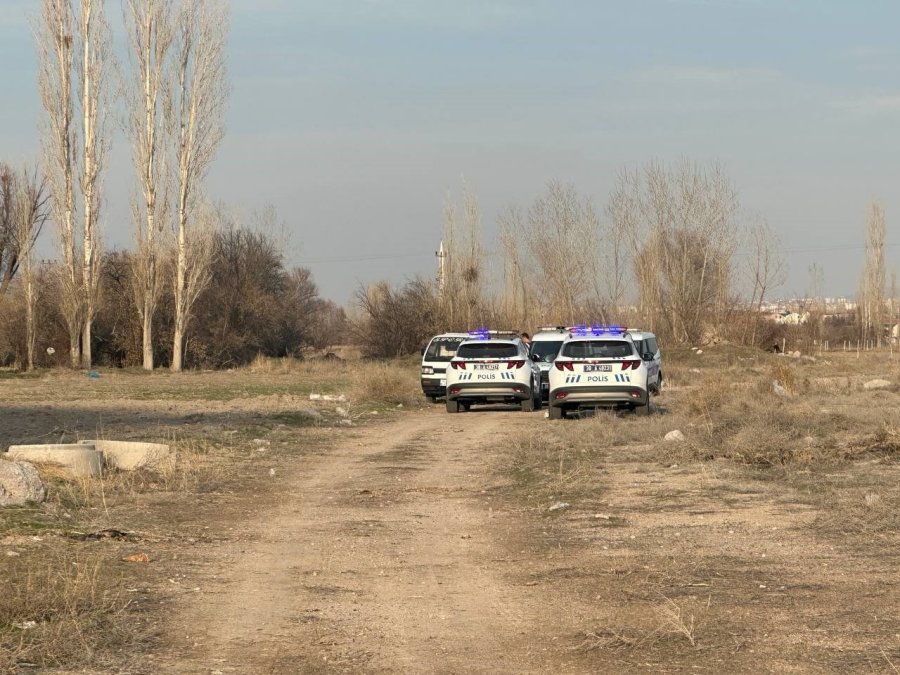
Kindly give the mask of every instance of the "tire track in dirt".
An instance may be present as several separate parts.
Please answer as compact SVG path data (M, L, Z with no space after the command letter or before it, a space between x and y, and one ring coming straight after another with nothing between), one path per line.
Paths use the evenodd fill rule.
M491 474L494 452L511 424L539 424L543 416L500 410L449 416L433 410L362 430L325 454L300 464L277 511L261 513L239 526L239 531L259 533L254 543L228 542L219 553L220 591L196 595L173 624L189 638L186 652L173 669L183 672L302 672L306 671L425 672L540 672L549 667L547 645L534 632L551 599L540 597L540 591L518 585L498 569L497 560L507 560L506 544L498 539L521 540L509 515L492 512L486 493L495 484Z

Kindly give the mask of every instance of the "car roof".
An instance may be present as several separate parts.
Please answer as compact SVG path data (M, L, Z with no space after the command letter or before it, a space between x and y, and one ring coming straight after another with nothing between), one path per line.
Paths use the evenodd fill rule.
M467 333L448 332L435 335L430 339L432 340L440 338L460 338L467 339L471 336Z

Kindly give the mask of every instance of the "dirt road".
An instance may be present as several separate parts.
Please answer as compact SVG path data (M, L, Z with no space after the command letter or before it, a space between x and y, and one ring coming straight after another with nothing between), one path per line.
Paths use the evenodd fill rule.
M523 533L514 515L492 507L494 449L503 443L510 427L544 423L543 414L497 411L451 416L435 411L364 429L331 451L292 465L291 474L272 478L280 495L272 506L245 520L213 553L204 581L213 585L185 597L171 638L182 644L166 667L184 672L293 672L322 670L384 672L544 672L565 670L567 656L554 648L554 606L554 598L507 569L522 567L514 558Z

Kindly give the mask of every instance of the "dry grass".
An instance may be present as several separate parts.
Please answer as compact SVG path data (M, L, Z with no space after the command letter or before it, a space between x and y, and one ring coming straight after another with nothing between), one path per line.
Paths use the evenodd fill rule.
M8 557L0 563L0 671L14 672L17 665L30 664L44 668L59 667L100 666L115 652L138 639L137 633L129 623L127 612L129 603L119 576L102 556L49 549L27 557Z

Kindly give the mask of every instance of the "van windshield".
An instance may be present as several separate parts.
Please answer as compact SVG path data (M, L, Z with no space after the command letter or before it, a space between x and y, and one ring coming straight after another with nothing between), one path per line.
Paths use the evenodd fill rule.
M489 358L493 359L512 358L518 356L518 349L516 345L512 343L485 342L481 343L471 343L463 344L459 349L457 353L457 357L470 359Z
M449 362L456 354L458 347L466 339L461 337L435 337L430 343L422 360L426 361Z

